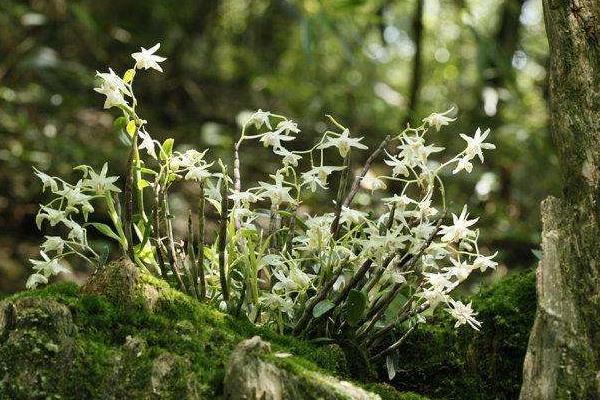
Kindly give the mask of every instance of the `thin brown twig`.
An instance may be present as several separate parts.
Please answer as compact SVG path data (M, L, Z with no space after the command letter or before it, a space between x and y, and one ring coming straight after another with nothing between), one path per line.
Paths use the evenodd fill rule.
M396 350L404 341L408 336L414 329L416 327L416 323L406 331L402 337L390 346L384 350L372 357L371 360L375 361L392 352Z
M161 273L164 273L165 269L165 254L163 254L160 245L161 238L160 221L160 211L161 207L159 197L160 199L160 185L156 182L154 189L154 207L152 212L153 236L152 240L156 250L156 254L158 263Z
M235 193L241 193L241 182L240 163L239 150L241 143L241 139L235 144L234 151L234 166L233 170L234 180L234 189ZM241 221L236 213L235 220L235 225L238 230L241 228Z
M293 335L298 335L304 331L310 321L312 317L312 312L314 308L317 304L325 299L335 283L343 271L343 270L346 265L343 262L334 273L332 277L324 283L318 293L308 301L305 307L302 315L293 330Z
M229 294L226 267L226 256L225 252L227 240L228 210L228 192L227 173L226 168L223 168L223 173L221 185L221 212L219 236L218 250L219 256L219 272L221 289L224 301L229 303Z
M133 163L133 144L129 154L126 171L128 171L125 181L124 191L123 195L124 199L123 222L124 234L128 244L127 249L127 253L131 260L134 261L133 236L133 186L134 182Z
M350 157L351 151L349 151L344 159L344 164L345 169L343 170L336 198L336 208L333 221L331 227L331 232L333 235L334 239L337 239L339 234L339 223L341 215L343 204L343 196L346 191L350 174Z
M175 277L181 291L187 294L187 291L179 270L177 253L176 253L172 226L168 201L168 195L164 186L161 191L162 197L161 201L162 209L161 207L162 214L161 216L165 224L167 245L165 250L168 257L171 269Z
M190 285L192 293L195 298L199 299L198 280L198 270L197 263L194 246L195 239L194 238L193 221L192 216L192 212L190 209L188 213L187 238L187 246L188 258L190 262Z
M343 202L339 207L340 211L344 207L348 207L353 200L359 189L361 181L370 169L371 165L379 155L385 148L391 139L391 135L387 135L377 148L369 157L365 163L359 175L354 178L353 184L350 191L346 197ZM338 213L334 218L332 222L331 228L331 232L336 233L339 228L339 224L340 214Z
M403 283L396 283L389 292L376 303L367 314L364 319L365 322L370 321L366 327L361 333L362 336L366 335L387 309L396 296L399 290L403 287ZM414 255L401 264L400 268L405 269L412 267L430 245L441 228L441 224L443 220L443 215L439 217L439 219L434 230L425 242L421 246L417 254Z
M293 253L292 252L291 250L292 248L293 242L295 234L295 228L297 215L296 214L297 211L295 206L291 206L293 207L290 207L290 220L288 226L288 234L286 242L286 249L289 254Z
M369 339L368 344L369 348L374 347L378 343L377 339L381 338L384 334L388 332L396 326L404 322L410 318L428 309L430 306L428 302L425 302L420 305L414 310L410 311L405 311L395 319L389 323L383 328L375 334Z
M390 263L384 264L375 272L375 274L368 282L365 291L367 293L369 293L373 287L377 284L383 275L389 264ZM390 211L390 214L387 222L385 226L385 232L381 233L384 234L390 230L393 224L396 208L396 203L394 203Z
M205 201L204 182L200 182L200 197L198 205L198 227L197 246L198 258L197 263L199 275L199 295L201 300L204 300L206 297L206 283L204 269L204 243L205 209Z

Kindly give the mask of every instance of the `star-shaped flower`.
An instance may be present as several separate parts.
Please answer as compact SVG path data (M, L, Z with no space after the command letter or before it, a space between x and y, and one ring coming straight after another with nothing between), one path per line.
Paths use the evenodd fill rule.
M264 125L270 129L272 129L269 118L271 113L267 111L263 111L262 109L258 109L257 111L253 113L247 121L246 124L249 125L253 124L258 130Z
M144 69L146 70L150 68L154 69L160 72L164 72L158 63L162 62L166 60L166 58L153 54L160 48L160 43L158 43L149 49L142 47L140 52L133 53L132 57L136 62L135 67L139 69Z
M138 147L138 149L145 149L146 151L152 158L157 159L157 157L155 149L155 145L154 141L148 133L143 130L140 130L138 134L139 134L140 139L142 140Z
M274 153L283 157L282 162L284 166L290 166L297 167L299 162L302 158L301 156L290 151L282 147L278 148L275 148L273 151Z
M467 304L463 304L461 301L457 301L450 299L449 307L447 310L452 317L456 319L455 328L461 325L465 324L469 324L473 329L477 330L481 327L481 323L474 318L477 313L473 311L472 307L472 303Z
M340 156L344 158L349 152L351 147L362 149L366 149L369 147L359 142L364 138L351 138L349 135L350 133L348 129L344 129L341 135L337 137L327 136L327 140L323 144L319 145L318 149L323 149L331 147L335 147L339 150Z
M449 124L457 119L448 117L446 116L453 111L455 107L451 107L450 109L445 112L441 113L433 113L427 117L422 120L431 126L435 127L438 132L442 126L450 125Z
M103 194L107 192L121 192L121 190L113 184L118 180L118 176L107 177L108 165L109 164L105 163L102 168L100 174L98 174L92 170L89 171L89 177L83 181L83 186L90 189L95 191L98 194Z
M490 129L485 130L482 134L479 127L472 138L466 135L460 133L460 135L467 143L466 153L470 158L474 158L477 155L482 162L484 162L484 157L481 149L489 149L491 150L496 148L495 144L489 143L485 143L484 141L490 133Z
M453 225L448 226L444 225L441 227L440 234L444 236L440 239L445 242L454 242L459 241L473 235L474 231L468 228L477 222L479 218L468 220L467 206L465 205L460 215L452 214L453 221Z

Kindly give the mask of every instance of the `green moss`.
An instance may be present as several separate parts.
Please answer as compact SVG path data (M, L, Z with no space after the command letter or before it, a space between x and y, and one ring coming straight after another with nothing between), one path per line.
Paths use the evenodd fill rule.
M411 392L399 392L393 387L389 385L381 383L370 383L372 384L363 385L364 388L372 392L379 394L382 400L429 400L425 397Z
M32 291L24 291L18 292L2 299L3 300L5 299L11 301L25 297L56 298L67 299L76 297L78 295L79 289L75 283L71 282L60 282Z
M534 319L536 306L535 271L524 273L514 274L483 290L471 299L474 307L478 312L478 318L482 323L481 331L477 332L465 326L453 329L454 321L443 311L436 312L435 317L437 321L432 324L423 325L413 332L403 346L400 355L400 364L393 385L401 391L413 391L437 398L473 400L512 399L518 398L522 376L522 366L527 346L529 334Z
M275 352L291 353L294 357L273 359L278 365L298 374L315 371L350 379L354 364L349 363L343 349L336 345L319 346L255 326L248 321L228 316L173 289L164 282L148 275L141 275L136 292L142 293L145 287L151 287L155 292L151 308L143 301L121 302L114 292L108 297L80 290L73 284L52 285L40 290L19 293L3 301L14 303L31 299L53 301L69 310L72 317L73 332L48 335L44 327L55 327L54 317L49 318L46 310L28 309L23 327L31 326L10 346L0 346L0 372L10 374L0 384L0 398L43 398L59 392L65 398L105 398L107 389L114 398L141 398L155 384L162 398L189 398L194 393L203 398L219 398L223 392L222 383L225 365L233 348L244 339L257 335L270 342ZM454 330L452 320L443 312L436 313L437 323L420 327L404 344L396 377L392 383L401 393L385 384L362 384L364 388L377 393L384 399L419 400L424 398L411 392L423 393L434 398L459 399L510 399L517 398L520 384L522 363L536 306L534 272L510 276L484 290L472 299L483 324L482 331L476 332L464 327ZM15 378L15 365L34 365L36 374L8 382L8 378ZM165 370L159 383L152 381L161 368ZM65 346L71 350L65 354Z
M164 399L199 398L221 398L225 365L234 347L242 340L257 335L270 342L274 351L294 354L288 359L283 359L290 370L322 372L347 379L350 375L343 351L337 346L317 346L295 338L279 335L270 330L256 327L248 321L226 315L175 290L162 281L147 275L140 275L129 293L134 295L134 302L115 290L109 290L108 295L97 294L97 287L87 285L82 290L71 284L57 284L38 290L19 293L3 300L0 306L10 304L17 308L19 329L7 328L4 336L0 327L0 375L5 377L0 383L0 398L22 399L49 398L56 395L63 399L74 398L146 398L150 388ZM35 306L30 309L24 303L30 299L54 305L55 310L46 310ZM64 327L53 326L48 335L44 329L61 313L66 314ZM18 369L14 365L19 365L24 376L17 380ZM149 293L152 300L142 298ZM25 332L18 339L16 332ZM54 332L64 332L57 336Z

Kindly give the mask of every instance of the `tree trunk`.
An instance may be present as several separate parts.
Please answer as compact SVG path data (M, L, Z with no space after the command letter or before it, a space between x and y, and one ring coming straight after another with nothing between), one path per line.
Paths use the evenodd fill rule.
M549 198L542 203L542 258L537 271L538 309L525 360L521 400L540 399L600 399L599 357L600 353L600 97L600 0L544 0L545 23L550 47L549 80L551 131L558 154L563 176L563 189L561 198Z

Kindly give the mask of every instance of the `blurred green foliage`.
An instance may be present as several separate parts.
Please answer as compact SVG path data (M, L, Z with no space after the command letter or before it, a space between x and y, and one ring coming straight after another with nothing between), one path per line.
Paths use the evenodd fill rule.
M40 186L31 175L31 166L68 177L73 166L84 161L97 168L108 158L114 173L125 168L127 150L114 131L111 114L101 109L102 99L92 91L95 71L111 66L121 73L131 64L130 52L162 42L160 54L168 57L164 74L146 74L137 81L143 111L157 140L172 136L181 145L208 147L227 160L237 128L236 118L240 112L261 108L291 116L303 127L303 141L310 142L326 127L324 113L332 113L373 148L388 133L398 132L404 123L453 106L459 110L459 121L439 134L438 142L457 150L464 146L457 133L490 127L498 150L490 154L484 167L446 187L453 210L465 201L481 215L485 245L501 251L501 259L509 268L532 263L531 251L538 241L538 203L557 186L556 161L548 138L545 97L545 69L547 50L540 0L314 0L132 1L0 0L0 227L0 292L11 292L23 286L26 259L34 254L39 235L32 222L40 197ZM242 154L247 180L272 166L263 149L250 149ZM417 71L412 68L417 47L422 58ZM418 1L423 3L422 15L415 14ZM413 89L419 94L411 110Z

